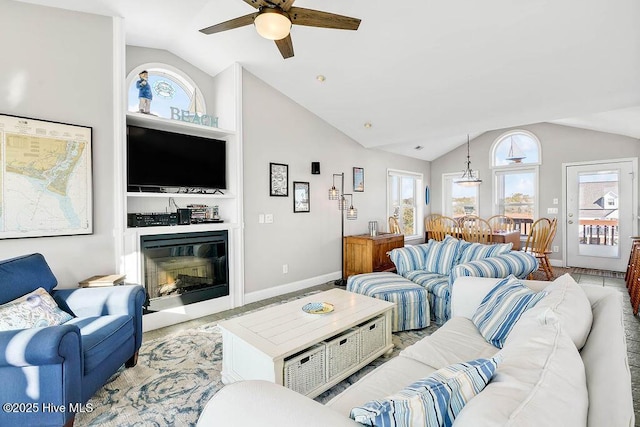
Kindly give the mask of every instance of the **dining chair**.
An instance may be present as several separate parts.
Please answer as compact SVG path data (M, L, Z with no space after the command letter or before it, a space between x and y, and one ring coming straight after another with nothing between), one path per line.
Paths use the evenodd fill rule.
M495 215L487 219L493 231L508 232L515 230L515 224L514 219L506 215Z
M389 232L395 234L402 234L402 232L397 218L393 216L392 216L388 218L389 230Z
M430 238L435 240L440 241L444 240L447 235L456 236L459 232L459 226L458 222L454 219L449 217L443 216L439 216L432 221L432 228L430 231Z
M539 262L539 268L543 270L546 276L547 280L551 281L554 277L548 257L551 252L549 249L557 228L557 219L550 220L547 218L541 218L533 223L529 232L524 246L522 250L536 257ZM532 275L528 276L531 280Z
M481 218L476 216L465 216L460 219L459 222L463 239L469 242L474 242L486 244L492 243L492 228L487 220Z

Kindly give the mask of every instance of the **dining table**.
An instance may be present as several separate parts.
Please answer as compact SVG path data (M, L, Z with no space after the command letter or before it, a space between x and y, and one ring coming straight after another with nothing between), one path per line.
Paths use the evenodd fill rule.
M519 229L509 231L503 231L497 230L492 232L491 239L491 243L513 243L512 250L520 250L521 246L520 236L521 236ZM453 232L449 234L456 238L462 238L462 232L453 231ZM426 240L427 242L430 238L430 230L425 233Z

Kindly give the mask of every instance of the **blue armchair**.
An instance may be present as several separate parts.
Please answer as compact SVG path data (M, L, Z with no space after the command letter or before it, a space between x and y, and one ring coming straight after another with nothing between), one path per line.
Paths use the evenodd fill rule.
M135 366L142 339L142 310L147 296L140 285L132 285L98 288L86 288L54 290L57 281L41 253L0 261L0 304L4 304L41 287L51 294L60 308L74 317L63 325L17 330L0 331L0 403L4 405L0 411L0 425L31 426L72 426L76 412L90 410L85 404L88 400L123 364L128 367Z

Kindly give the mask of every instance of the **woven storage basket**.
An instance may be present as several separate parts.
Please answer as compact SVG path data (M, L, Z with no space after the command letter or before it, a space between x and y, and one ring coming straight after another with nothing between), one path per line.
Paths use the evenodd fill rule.
M326 382L325 348L325 344L318 344L303 352L293 356L284 362L284 386L305 395L320 386Z
M363 360L381 349L385 346L385 328L386 324L384 316L380 316L359 326L360 332L360 359Z
M360 360L360 352L359 354L360 340L359 329L354 328L330 340L325 342L327 359L327 381L331 381L333 378L358 364Z

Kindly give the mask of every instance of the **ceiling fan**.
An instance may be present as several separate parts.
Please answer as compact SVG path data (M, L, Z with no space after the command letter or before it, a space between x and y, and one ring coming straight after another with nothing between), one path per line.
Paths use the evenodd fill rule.
M360 19L335 14L331 13L292 6L295 0L242 0L246 3L256 8L258 12L236 18L199 30L201 32L208 35L248 25L254 24L258 33L263 37L274 41L284 59L294 56L293 46L290 31L292 24L316 27L351 30L357 30L361 21Z

